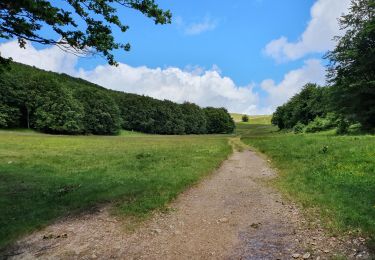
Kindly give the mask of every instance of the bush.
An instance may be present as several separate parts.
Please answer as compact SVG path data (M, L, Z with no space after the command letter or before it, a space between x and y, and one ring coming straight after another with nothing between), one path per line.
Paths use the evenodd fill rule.
M293 132L296 134L303 133L305 129L305 127L306 127L303 123L299 122L293 127Z
M350 123L347 119L343 118L340 118L338 122L336 133L339 134L347 134L349 130L350 124Z
M249 122L249 117L247 115L243 115L242 118L242 122Z
M306 133L313 133L330 129L336 126L336 120L334 120L334 117L330 116L328 116L324 118L321 117L317 117L312 121L308 124L305 130Z

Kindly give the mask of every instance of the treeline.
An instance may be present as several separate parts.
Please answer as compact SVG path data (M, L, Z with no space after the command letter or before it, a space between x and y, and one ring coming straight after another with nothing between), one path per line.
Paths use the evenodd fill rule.
M273 114L271 123L282 129L292 129L296 133L306 132L311 133L336 128L339 134L348 133L350 129L357 131L359 130L368 132L373 131L375 126L372 118L363 117L363 113L357 116L353 113L348 115L342 112L337 107L337 99L334 86L319 86L311 83L304 86L300 92L292 97L288 102L281 106L279 106ZM372 116L375 116L374 111Z
M163 101L144 96L109 90L81 79L74 78L67 75L48 72L17 63L12 63L9 71L2 71L0 78L0 128L32 128L43 132L55 134L86 134L109 135L117 134L121 129L138 131L146 133L161 134L199 134L232 133L235 125L227 110L223 108L203 108L191 103L178 104L167 100Z
M331 104L331 93L332 89L328 87L322 87L315 84L308 84L303 87L300 93L293 96L288 102L283 105L278 107L272 117L272 124L277 125L281 129L293 129L296 133L305 132L315 132L331 128L336 127L344 121L347 122L336 113L334 113Z
M336 48L325 56L330 62L328 69L328 78L329 86L321 87L311 84L306 85L301 92L293 97L285 104L279 107L273 115L272 122L281 129L289 129L293 128L295 132L314 132L331 128L337 127L339 133L347 133L351 126L367 132L374 131L375 123L375 0L353 0L348 14L340 17L340 27L345 30L345 35L336 38L337 42Z

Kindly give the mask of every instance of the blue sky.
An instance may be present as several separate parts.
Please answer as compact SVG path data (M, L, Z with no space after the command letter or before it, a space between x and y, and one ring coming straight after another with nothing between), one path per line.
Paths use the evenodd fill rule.
M131 65L146 65L150 67L162 66L176 66L182 68L188 65L198 65L209 69L214 63L219 67L224 75L231 77L238 85L245 85L252 81L260 81L265 78L270 77L280 80L286 71L301 65L300 61L280 65L264 55L262 51L268 42L277 37L284 35L296 40L304 30L310 18L310 9L314 1L288 0L279 1L271 0L248 0L226 1L209 0L201 1L165 1L160 1L161 6L171 9L174 16L172 25L164 26L156 26L142 16L136 15L129 17L131 28L128 36L133 46L132 52L124 55L118 55L121 60ZM200 23L211 23L214 27L193 35L188 34L185 28Z
M225 1L205 0L175 1L159 0L160 7L171 10L173 17L173 23L169 25L155 25L151 20L132 10L122 10L120 16L131 28L125 35L114 29L116 40L131 43L133 49L129 52L115 51L116 59L121 63L118 68L109 67L104 59L99 57L80 58L72 57L53 47L31 45L25 50L16 49L14 41L0 44L0 50L3 55L12 56L15 60L49 70L66 73L84 78L107 87L134 93L149 95L161 99L167 98L177 102L190 101L195 102L202 106L223 106L232 112L255 114L271 113L274 109L300 90L302 86L308 82L324 83L325 66L326 61L322 60L324 53L333 47L332 37L340 33L336 19L349 7L349 0L247 0Z

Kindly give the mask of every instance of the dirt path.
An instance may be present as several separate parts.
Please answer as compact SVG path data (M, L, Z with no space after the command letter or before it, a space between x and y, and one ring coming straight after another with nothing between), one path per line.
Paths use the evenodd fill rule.
M324 259L340 254L353 258L366 257L361 251L362 246L351 240L344 241L326 236L316 223L310 229L298 210L294 205L284 202L279 194L264 183L275 175L263 158L250 151L236 152L210 177L181 195L171 206L169 213L158 213L133 233L125 232L123 223L109 214L107 209L72 218L66 219L33 234L18 242L16 249L14 259L31 259L35 258L52 259L106 259L110 258L123 259L289 259L293 258Z

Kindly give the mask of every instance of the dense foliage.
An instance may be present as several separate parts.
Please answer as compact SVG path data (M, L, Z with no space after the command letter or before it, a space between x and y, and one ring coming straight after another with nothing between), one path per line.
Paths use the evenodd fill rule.
M329 78L333 88L333 100L332 104L336 110L350 120L359 121L365 129L375 127L375 0L353 0L349 14L342 16L340 20L340 27L347 32L341 37L337 37L337 46L333 51L328 53L327 57L331 62L329 69Z
M170 11L164 11L152 0L68 0L61 4L57 5L56 1L44 0L24 0L20 1L8 0L2 0L0 3L0 38L9 39L17 38L21 48L26 47L26 40L43 44L57 45L62 49L79 54L97 53L103 56L107 59L109 64L114 65L116 62L112 53L114 50L121 49L126 51L130 51L130 44L116 42L112 32L112 27L114 26L125 32L129 29L129 25L124 25L119 16L119 12L125 8L137 10L146 16L153 19L156 24L165 24L171 22L171 15ZM51 37L47 37L41 32L48 28L56 34ZM0 66L6 62L6 59L0 57Z
M241 119L242 119L242 122L249 122L249 118L248 115L243 115Z
M276 112L273 114L272 123L282 129L293 129L297 133L302 131L313 132L324 130L333 127L337 127L337 133L344 133L348 131L351 125L361 125L362 129L367 131L375 128L375 0L353 0L351 6L349 14L341 16L340 24L345 33L342 37L336 37L337 45L335 49L326 55L330 62L328 77L331 86L322 88L311 84L306 85L301 92L293 97L285 104L277 108Z
M277 108L275 113L273 114L272 123L278 126L281 130L285 128L290 129L297 125L298 123L306 125L317 117L322 117L326 115L329 111L329 95L330 89L326 87L320 87L315 84L307 84L302 90L302 91L294 96L285 104Z
M211 107L209 107L204 109L205 115L206 113L207 123L207 132L211 134L216 133L231 133L235 130L235 125L234 121L228 112L225 108L219 108L219 109Z
M97 134L101 135L116 134L122 129L157 134L182 134L231 133L234 129L234 123L227 111L222 108L211 108L203 109L196 105L191 103L178 104L167 100L163 101L144 96L109 90L83 80L64 75L48 72L17 63L12 63L10 71L4 71L0 78L0 128L11 128L24 127L36 129L46 133L59 134Z

